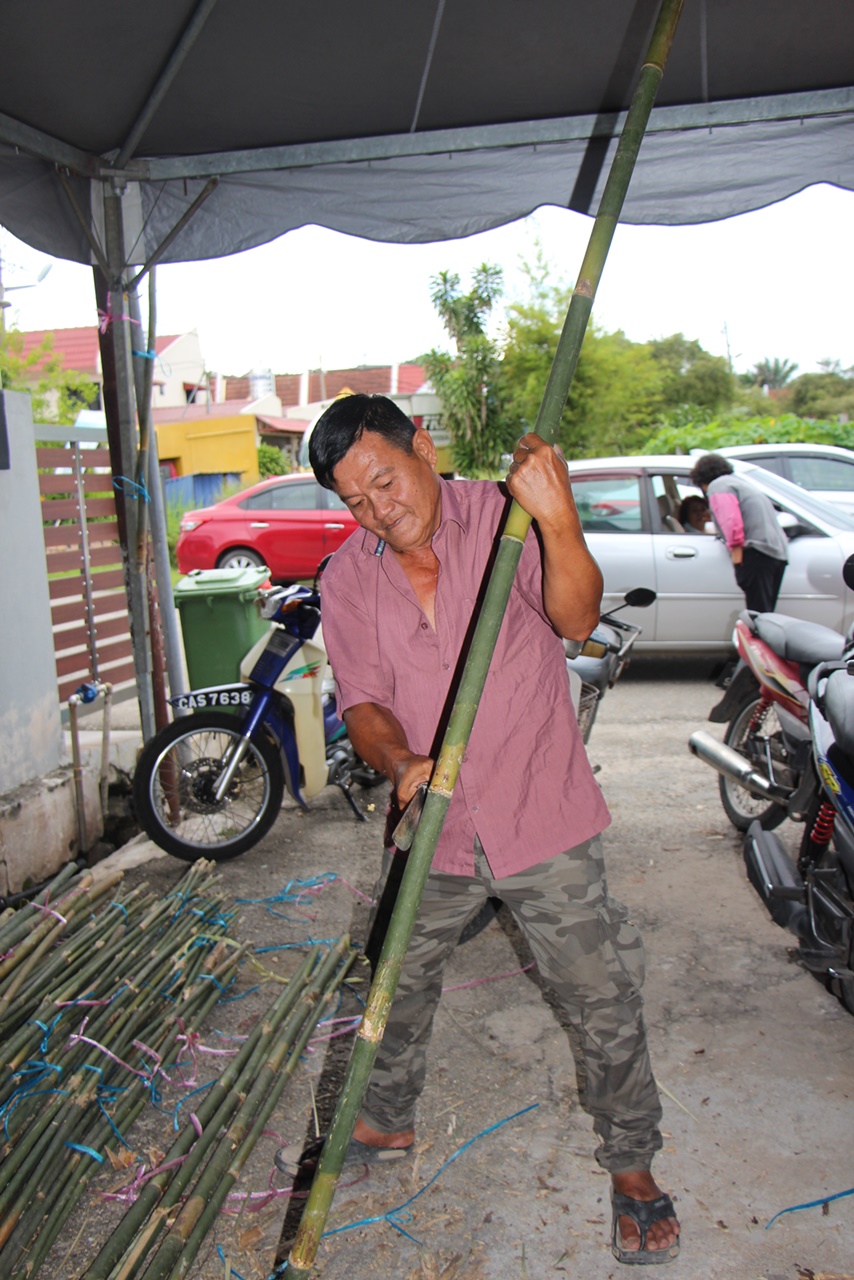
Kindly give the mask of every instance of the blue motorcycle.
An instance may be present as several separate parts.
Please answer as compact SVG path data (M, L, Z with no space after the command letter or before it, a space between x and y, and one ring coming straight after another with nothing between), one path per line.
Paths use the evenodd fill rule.
M138 821L150 838L165 851L189 862L204 857L221 862L238 856L259 842L278 818L286 789L302 808L327 785L338 786L358 820L366 820L351 790L354 784L371 787L384 779L357 756L335 709L331 675L322 635L319 593L306 587L296 586L266 592L262 614L270 620L270 629L242 660L240 682L197 689L169 700L179 717L156 734L144 747L134 774L133 793Z

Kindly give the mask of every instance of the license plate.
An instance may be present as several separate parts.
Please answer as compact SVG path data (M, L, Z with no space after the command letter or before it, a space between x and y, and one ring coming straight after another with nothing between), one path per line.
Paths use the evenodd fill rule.
M219 708L230 708L250 705L252 698L252 691L247 685L234 685L193 691L187 694L170 698L169 703L178 710L189 710Z

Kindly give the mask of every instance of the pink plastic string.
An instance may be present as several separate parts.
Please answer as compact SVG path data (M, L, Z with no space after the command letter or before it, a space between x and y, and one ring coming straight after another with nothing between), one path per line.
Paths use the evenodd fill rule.
M526 972L530 969L534 967L534 960L527 965L520 969L501 974L489 976L469 982L451 986L442 987L442 993L461 990L470 988L490 982L500 981Z
M133 1046L154 1059L155 1064L151 1072L140 1071L126 1063L106 1047L89 1037L82 1034L85 1030L88 1021L88 1017L82 1021L80 1032L69 1036L67 1043L69 1047L77 1043L85 1043L105 1054L111 1060L147 1083L152 1083L156 1075L160 1074L167 1083L171 1083L169 1076L163 1071L160 1055L137 1039L132 1042Z
M181 1057L185 1052L189 1052L192 1062L192 1073L190 1079L186 1079L182 1074L182 1084L186 1087L194 1087L197 1082L197 1076L198 1066L197 1053L202 1053L214 1056L233 1056L239 1051L235 1049L217 1049L205 1046L200 1043L201 1037L197 1031L187 1032L182 1019L177 1019L180 1030L177 1039L180 1043L180 1047L175 1064L181 1069Z
M64 925L67 924L67 919L56 910L48 906L46 902L44 905L33 902L29 904L35 909L53 916Z
M131 323L141 325L141 322L124 313L116 315L110 310L105 311L99 308L98 313L99 322L98 326L100 334L105 334L111 324L116 320L127 320Z

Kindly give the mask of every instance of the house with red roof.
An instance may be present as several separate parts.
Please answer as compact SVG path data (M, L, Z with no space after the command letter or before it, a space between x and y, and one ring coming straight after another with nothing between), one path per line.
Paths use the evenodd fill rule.
M153 406L163 408L175 407L205 400L208 396L207 378L198 335L195 330L181 335L163 335L156 338L155 351L149 358L153 359ZM27 377L36 386L48 360L58 359L61 368L81 374L96 384L98 393L90 408L102 408L103 373L101 368L98 326L23 332L23 355L25 360L47 344L50 349L30 367Z

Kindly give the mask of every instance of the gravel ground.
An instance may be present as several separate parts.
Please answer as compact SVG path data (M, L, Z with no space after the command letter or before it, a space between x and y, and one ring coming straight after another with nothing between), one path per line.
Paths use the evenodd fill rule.
M643 931L647 950L647 1018L654 1066L663 1093L665 1144L654 1171L676 1200L684 1231L682 1254L669 1273L690 1280L828 1280L854 1272L854 1196L769 1220L783 1209L847 1190L851 1184L853 1018L794 959L794 938L774 926L745 879L740 843L719 804L715 774L690 755L685 744L716 698L708 662L638 658L603 704L589 748L614 819L604 843L612 892L627 903ZM339 1186L315 1268L322 1280L538 1280L550 1276L594 1280L626 1274L609 1252L608 1180L593 1161L591 1122L580 1108L569 1035L511 922L501 918L455 953L446 971L446 991L437 1018L414 1158ZM361 793L372 809L364 826L353 821L341 796L329 791L305 816L289 805L271 834L249 854L221 868L224 889L240 904L232 933L260 948L349 934L363 942L369 895L378 863L384 793ZM278 1145L300 1142L329 1116L341 1085L349 1042L345 1037L307 1054L246 1170L241 1199L232 1200L189 1273L189 1280L263 1280L272 1268L280 1238L294 1230L300 1203L272 1161ZM92 1193L65 1230L43 1275L58 1280L78 1278L119 1215L121 1206ZM218 1033L241 1034L262 1014L277 985L247 967L241 979L245 997L219 1009L202 1039L212 1045ZM185 866L142 843L127 877L168 893ZM169 1145L169 1117L151 1110L132 1134L132 1145L145 1159ZM272 900L293 880L336 876L302 906ZM258 956L265 969L283 976L294 966L296 951L274 951ZM362 967L342 1001L339 1017L357 1010ZM780 832L795 847L801 830L787 823ZM97 1190L128 1180L109 1171Z

